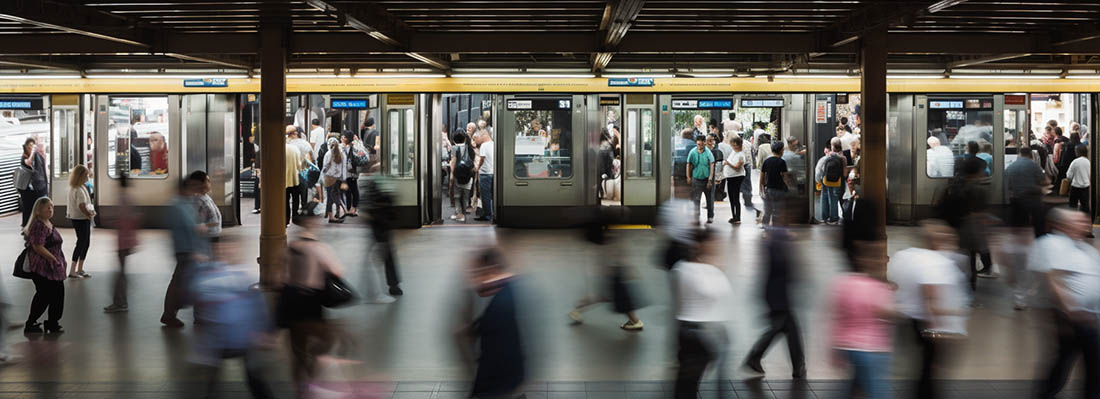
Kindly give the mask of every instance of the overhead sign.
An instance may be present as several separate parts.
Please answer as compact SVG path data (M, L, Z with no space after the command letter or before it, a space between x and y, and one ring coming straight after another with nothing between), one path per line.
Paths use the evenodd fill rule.
M631 77L629 78L608 78L608 86L611 87L633 86L638 87L651 87L655 85L655 81L654 78L640 77Z
M672 109L694 109L698 110L713 109L729 109L733 108L732 99L681 99L681 100L672 100Z
M331 99L330 102L330 109L368 109L368 101L365 99Z
M827 122L828 113L827 115L828 102L823 100L817 100L815 103L815 123L820 124L828 123Z
M532 99L512 99L506 101L506 110L570 110L572 106L572 99L550 98L534 98Z
M740 104L742 108L780 108L784 107L784 99L741 99Z
M929 109L963 109L963 101L938 101L934 100L929 102Z
M415 94L390 94L386 96L386 101L387 105L415 105Z
M0 109L11 110L38 110L43 109L43 103L42 99L16 98L0 98Z
M619 96L600 96L599 99L599 106L616 106L620 105L621 101Z
M228 78L206 78L204 79L184 79L184 87L228 87Z
M1026 105L1027 95L1004 95L1004 103L1007 105Z
M846 93L836 94L836 103L839 104L848 104L849 102L849 95Z

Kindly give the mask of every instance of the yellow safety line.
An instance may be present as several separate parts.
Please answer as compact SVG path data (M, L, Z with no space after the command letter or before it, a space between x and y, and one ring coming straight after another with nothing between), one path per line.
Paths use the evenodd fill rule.
M650 229L653 227L650 225L638 224L632 225L626 224L628 225L610 225L608 229L617 230L641 230Z

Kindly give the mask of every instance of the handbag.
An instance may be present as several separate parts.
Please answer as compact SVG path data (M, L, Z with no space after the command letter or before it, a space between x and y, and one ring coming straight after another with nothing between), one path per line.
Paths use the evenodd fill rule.
M30 181L34 171L21 165L13 170L13 184L17 190L27 190L30 184Z
M18 278L31 279L35 274L29 271L29 260L27 259L29 247L25 246L24 248L17 258L14 265L13 276Z
M321 305L328 308L336 308L348 305L356 295L348 283L341 278L331 273L326 273L324 287L320 293Z
M1066 196L1069 192L1071 187L1071 183L1070 179L1067 178L1062 180L1061 181L1059 189L1059 195Z
M330 187L336 184L339 180L338 178L331 176L325 175L324 178L324 186L326 187Z

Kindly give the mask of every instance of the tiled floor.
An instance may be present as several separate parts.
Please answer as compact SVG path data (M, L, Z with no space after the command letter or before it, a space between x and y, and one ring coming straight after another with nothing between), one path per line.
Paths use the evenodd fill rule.
M355 343L344 354L360 363L332 370L331 380L385 382L369 386L403 399L456 397L466 389L464 383L435 381L469 381L471 370L458 354L453 334L462 279L461 269L472 250L496 243L504 250L508 262L525 275L523 317L533 380L550 382L531 385L529 398L636 398L661 396L673 375L675 352L666 273L655 265L661 237L653 230L623 230L618 248L625 263L636 267L649 306L638 312L647 325L641 333L627 333L617 327L625 320L606 307L588 311L584 325L570 325L566 314L576 300L601 282L592 276L600 253L572 230L510 230L487 227L436 227L398 232L398 256L406 295L391 305L359 305L332 312ZM14 330L4 331L6 348L24 358L21 363L0 367L0 397L171 397L195 392L197 381L189 359L192 336L190 311L180 314L188 326L182 330L163 330L157 320L173 263L165 231L143 231L140 251L131 257L130 313L107 315L100 311L110 300L110 283L115 269L112 230L95 230L87 268L94 278L66 282L65 334L54 340L30 341ZM1022 397L1041 368L1049 334L1043 311L1013 312L1002 280L981 280L970 325L971 339L953 352L943 374L959 397ZM810 389L789 389L790 368L783 339L762 361L769 377L754 392L734 370L731 396L741 397L835 397L845 373L831 363L826 334L829 322L823 298L831 278L843 269L837 226L795 227L801 271L794 298L806 345ZM760 230L750 222L737 227L718 222L712 226L723 236L722 264L736 291L726 307L732 345L726 365L733 371L762 330L759 282L761 269ZM363 260L371 239L361 224L323 225L322 240L333 245L349 271L348 279L363 292L379 279L376 262ZM34 286L24 280L12 279L5 264L0 277L14 305L5 313L17 323L25 317ZM225 230L247 238L238 256L245 261L258 256L258 216L245 213L245 225ZM270 379L284 388L288 379L286 350L282 347L264 354ZM1 252L13 258L20 248L15 216L0 219ZM911 347L903 339L898 343L892 375L898 379L912 378ZM231 397L243 395L241 366L233 361L220 374ZM913 228L890 226L890 251L904 248L915 239ZM75 240L71 229L63 229L68 254Z

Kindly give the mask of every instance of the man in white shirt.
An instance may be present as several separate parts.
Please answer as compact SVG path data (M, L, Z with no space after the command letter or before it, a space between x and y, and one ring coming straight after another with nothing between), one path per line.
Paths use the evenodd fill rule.
M1051 232L1037 239L1035 243L1035 252L1030 264L1034 271L1046 274L1044 285L1048 291L1057 344L1046 381L1040 383L1039 398L1054 398L1063 388L1079 355L1084 357L1084 368L1085 397L1090 398L1100 397L1100 369L1100 334L1098 330L1100 309L1100 254L1091 244L1084 241L1086 234L1092 230L1087 214L1057 208L1050 211L1047 217Z
M1067 178L1071 180L1071 185L1069 195L1069 206L1072 208L1077 208L1086 214L1090 214L1089 202L1090 172L1090 162L1087 157L1088 148L1085 144L1080 144L1074 150L1077 157L1071 162L1067 172Z
M288 144L292 145L298 149L301 154L302 164L299 170L307 170L310 162L319 167L322 167L316 160L315 153L310 143L300 137L297 128L291 133L288 128ZM298 194L300 195L300 202L302 210L295 212L300 213L308 207L309 201L311 194L310 190L314 189L313 195L321 202L323 189L320 181L313 187L308 186L306 181L301 181Z
M851 150L851 142L859 140L859 135L853 133L846 130L845 129L843 134L839 136L841 140L842 146L842 150L846 151Z
M309 142L311 146L313 154L312 158L316 160L319 159L319 151L321 146L325 145L325 131L319 119L312 119L311 124L311 129L309 135Z
M478 189L482 205L483 212L480 217L474 219L478 221L493 221L493 201L495 157L495 144L490 134L483 131L474 139L478 146L478 155L473 168L478 171Z
M937 398L933 384L935 363L942 352L937 334L966 335L967 306L969 299L964 283L966 279L957 262L951 256L956 238L953 229L939 221L923 222L924 234L931 248L910 248L899 251L889 259L887 278L897 284L896 299L898 312L909 318L921 349L920 376L917 388L917 398Z
M954 177L954 154L950 148L943 146L938 137L932 136L927 139L927 143L929 147L926 151L926 173L928 177Z

